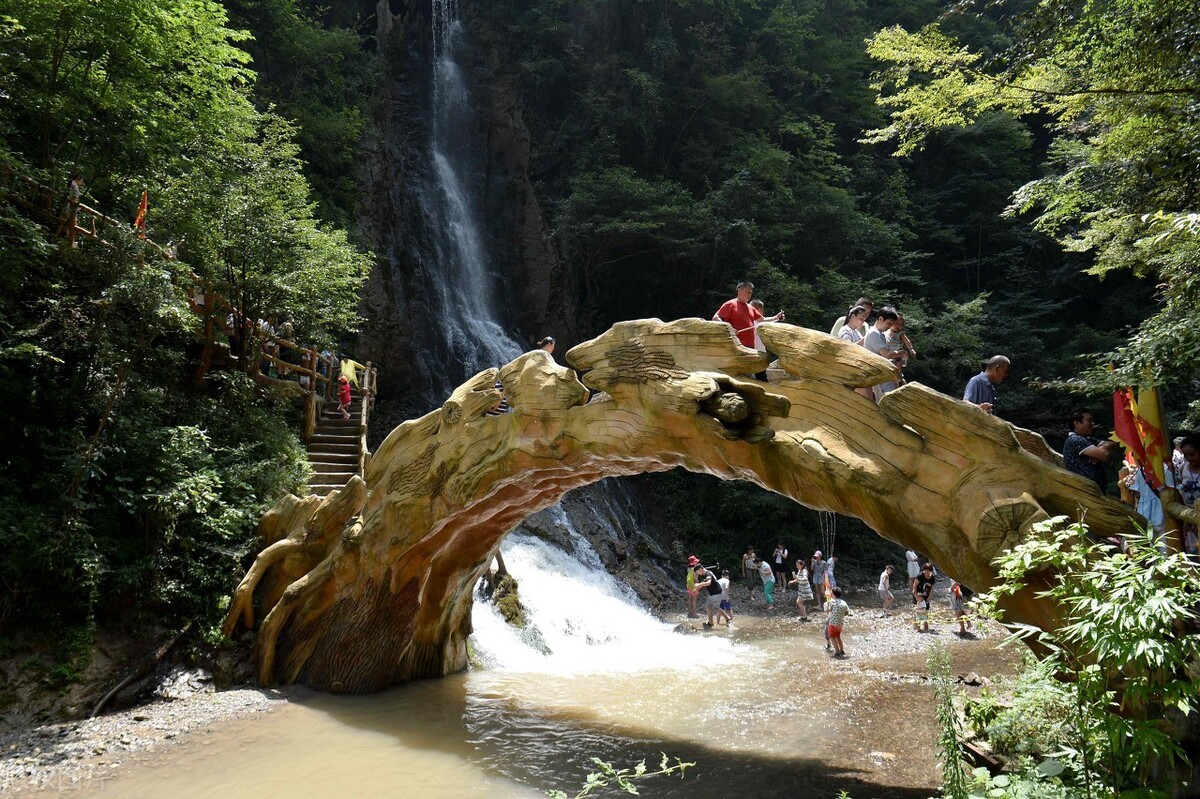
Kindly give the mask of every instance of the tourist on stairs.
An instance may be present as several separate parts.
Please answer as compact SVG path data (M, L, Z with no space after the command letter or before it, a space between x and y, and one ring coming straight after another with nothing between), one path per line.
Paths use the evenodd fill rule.
M351 417L349 410L352 400L351 390L348 378L344 375L339 377L338 396L339 402L338 409L345 420L349 420Z

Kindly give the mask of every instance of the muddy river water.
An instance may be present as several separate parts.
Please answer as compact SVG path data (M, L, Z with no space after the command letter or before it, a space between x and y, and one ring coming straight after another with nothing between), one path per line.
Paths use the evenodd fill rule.
M802 624L790 613L737 620L734 630L674 636L677 660L647 668L603 662L596 668L475 670L445 679L416 683L380 695L356 697L305 695L273 712L198 732L168 749L137 754L110 779L55 791L55 795L192 798L392 796L462 798L535 797L554 787L574 794L598 757L624 767L643 759L656 766L662 752L697 763L682 777L657 778L641 784L642 795L654 797L834 797L843 789L857 799L930 796L938 784L930 687L925 677L925 649L936 642L951 649L955 674L1011 672L1017 653L998 649L999 631L963 641L944 623L935 635L914 634L904 617L883 618L874 610L851 617L845 638L849 659L829 659L818 623Z

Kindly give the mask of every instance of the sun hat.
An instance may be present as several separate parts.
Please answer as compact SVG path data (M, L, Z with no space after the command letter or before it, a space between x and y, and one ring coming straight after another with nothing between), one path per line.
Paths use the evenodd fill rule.
M700 561L695 555L691 555L688 559L688 566L694 566L699 565Z

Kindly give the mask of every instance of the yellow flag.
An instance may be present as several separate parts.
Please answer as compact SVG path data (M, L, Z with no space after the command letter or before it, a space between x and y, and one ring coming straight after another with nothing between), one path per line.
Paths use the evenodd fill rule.
M1166 485L1164 465L1170 455L1166 445L1166 438L1160 399L1155 387L1144 389L1138 389L1135 418L1142 440L1147 462L1147 478L1154 488L1161 488Z

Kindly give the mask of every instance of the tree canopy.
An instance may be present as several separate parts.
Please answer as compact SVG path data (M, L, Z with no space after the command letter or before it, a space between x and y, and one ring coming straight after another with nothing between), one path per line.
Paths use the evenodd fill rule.
M188 306L197 281L231 301L246 318L290 323L303 343L330 343L358 328L357 297L369 263L343 230L321 219L304 171L298 129L258 94L259 77L249 51L253 34L232 26L224 5L208 0L0 0L0 230L5 256L0 265L0 448L4 457L0 480L0 620L21 627L87 625L129 606L138 610L125 619L169 624L186 617L210 623L248 545L257 516L282 492L304 484L308 469L297 433L296 409L239 371L212 373L200 388L192 384L200 319ZM83 202L119 220L132 219L143 191L149 195L148 234L162 246L172 241L179 258L166 258L121 223L103 229L104 244L86 239L73 248L54 230L65 220L67 179L77 172L84 177ZM322 33L289 4L277 3L278 18L287 13L319 43ZM328 31L331 49L344 48L345 31ZM347 217L331 199L331 217Z
M989 51L946 32L960 8L912 32L894 25L870 39L867 51L882 63L875 82L881 105L889 110L888 124L869 132L868 141L895 142L897 155L911 154L928 145L939 132L973 124L989 113L1003 113L1015 119L1043 119L1049 133L1043 172L1015 189L1008 214L1029 219L1033 230L1055 237L1066 251L1086 254L1088 273L1101 278L1121 270L1158 280L1159 307L1125 342L1095 359L1100 362L1085 372L1090 385L1106 386L1192 382L1200 375L1200 333L1181 321L1193 317L1200 299L1197 280L1200 246L1196 211L1196 158L1200 132L1200 51L1194 3L1133 0L1087 3L1058 0L1041 4L1004 3L997 12L1010 40L1004 47Z

